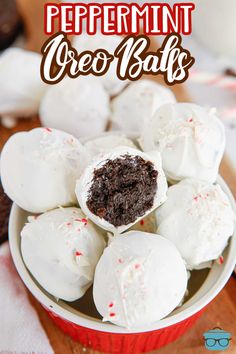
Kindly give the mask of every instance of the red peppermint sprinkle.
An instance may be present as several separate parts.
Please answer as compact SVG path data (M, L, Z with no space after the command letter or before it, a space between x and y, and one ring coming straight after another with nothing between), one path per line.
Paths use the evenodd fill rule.
M135 264L135 269L139 269L140 268L140 264Z
M189 122L193 122L193 118L192 117L188 118L187 122L188 121Z
M196 202L198 200L198 196L195 196L194 199Z
M117 315L113 312L112 312L108 315L111 317L113 317Z
M140 223L141 226L143 226L145 222L143 221L145 220L141 220Z
M85 225L85 227L88 223L88 220L86 218L82 218L81 220Z
M82 252L78 251L76 251L75 255L78 256L83 256Z
M122 264L124 262L120 257L118 260L118 263Z
M114 303L112 302L108 305L110 308L114 306Z
M71 223L69 222L65 225L70 226L71 226Z
M84 223L86 227L87 223L88 225L88 220L85 218L79 219L81 218L76 218L75 221Z
M221 265L224 263L224 259L223 256L221 256L217 259L217 263Z
M50 128L46 127L45 129L46 131L51 133L52 131Z

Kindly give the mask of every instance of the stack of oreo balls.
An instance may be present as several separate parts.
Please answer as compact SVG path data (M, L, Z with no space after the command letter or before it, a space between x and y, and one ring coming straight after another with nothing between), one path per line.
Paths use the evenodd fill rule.
M169 102L156 108L154 113L144 120L143 129L133 138L123 132L109 132L81 143L78 138L66 132L49 127L15 134L8 140L1 154L1 177L5 192L18 206L28 212L29 217L21 232L21 251L25 265L40 285L49 293L59 299L71 302L87 295L87 291L93 284L93 301L103 320L128 328L143 328L167 316L183 302L188 288L188 273L193 270L209 267L221 256L233 233L235 216L227 196L216 181L220 162L225 148L225 138L223 125L214 112L192 104Z

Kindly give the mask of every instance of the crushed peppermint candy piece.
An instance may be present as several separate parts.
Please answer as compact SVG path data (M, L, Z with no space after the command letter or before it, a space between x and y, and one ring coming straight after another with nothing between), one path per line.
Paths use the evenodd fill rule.
M224 262L224 258L225 257L221 256L216 260L217 264L222 265Z

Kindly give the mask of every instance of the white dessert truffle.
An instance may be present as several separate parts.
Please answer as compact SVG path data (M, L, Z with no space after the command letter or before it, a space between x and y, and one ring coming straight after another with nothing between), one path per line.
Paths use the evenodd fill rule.
M105 250L99 261L95 272L93 292L94 300L97 309L102 316L104 321L109 321L120 326L130 328L138 328L150 325L171 313L179 304L183 298L187 287L187 272L184 262L175 246L168 240L158 235L136 231L130 231L114 238L112 242Z
M129 131L142 132L145 120L149 120L155 111L163 104L176 101L174 96L172 92L167 88L153 81L144 79L146 80L140 80L132 83L119 95L113 99L111 107L112 109L112 113L111 117L112 123L112 128L124 131Z
M205 267L203 263L217 259L222 253L228 242L229 238L233 234L235 217L227 196L218 184L213 185L203 181L192 179L186 179L173 186L168 189L167 200L156 212L158 228L157 232L174 243L185 260L189 269Z
M1 89L0 94L0 117L2 117L4 121L9 122L11 118L24 117L28 117L37 114L41 98L47 89L47 85L42 80L40 76L40 69L41 57L39 54L18 48L11 48L4 51L0 56L0 85Z
M84 33L78 36L74 36L72 44L75 49L80 53L88 50L93 52L99 49L104 49L108 51L112 56L119 45L123 39L122 37L115 35L110 36L99 33L93 36ZM117 94L127 85L127 81L120 80L117 76L116 70L117 66L117 60L118 59L114 58L110 65L108 72L104 75L97 78L103 85L106 90L111 96Z
M74 79L66 77L59 83L50 87L43 98L40 107L40 119L43 126L47 126L67 132L77 137L81 137L99 134L105 131L107 126L110 113L109 102L109 97L105 90L99 81L89 77L81 77Z
M163 168L169 180L177 181L186 178L197 178L211 182L215 182L225 146L225 133L223 124L217 117L213 111L209 111L195 104L183 103L178 103L174 104L167 104L159 108L150 121L146 124L141 140L142 147L146 151L157 149L161 153L163 161Z
M21 132L14 135L9 139L2 150L1 159L1 178L3 187L7 195L22 208L33 213L39 213L61 206L70 206L77 202L74 190L75 190L76 179L80 176L88 160L88 156L85 149L76 138L66 133L48 128L38 128L27 132Z
M52 295L58 298L68 301L73 301L83 296L86 291L92 284L96 265L103 251L105 244L103 237L90 221L87 220L81 210L76 208L60 208L45 213L37 217L29 217L28 222L24 227L21 233L21 250L23 259L28 269L42 287Z
M127 147L119 147L93 161L84 171L81 177L77 182L76 187L76 194L81 208L88 217L96 224L104 229L115 233L124 231L150 213L166 200L167 182L162 168L160 154L155 152L152 156L138 150Z
M99 137L88 140L84 145L92 157L94 157L98 155L103 155L120 146L126 146L134 148L136 148L135 144L123 134L107 133L103 134L105 135Z

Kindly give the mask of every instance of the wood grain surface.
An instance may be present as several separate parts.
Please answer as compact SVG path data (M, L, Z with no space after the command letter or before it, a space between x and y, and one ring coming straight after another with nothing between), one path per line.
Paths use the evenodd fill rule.
M216 326L220 326L225 330L231 332L233 339L227 353L236 354L236 280L232 276L226 286L207 308L205 312L192 329L182 337L175 342L152 353L165 354L203 354L208 352L204 347L203 338L202 336L204 332ZM44 0L39 0L35 1L29 0L17 0L26 24L26 34L27 36L26 47L32 50L39 51L45 38L42 25ZM93 354L98 353L92 350L83 348L80 344L75 342L57 328L42 308L33 297L29 294L30 300L37 312L41 322L47 334L51 344L56 354L78 354L82 353ZM15 128L10 130L0 126L0 150L10 135L18 131L29 130L40 125L37 117L32 119L20 120ZM225 156L221 166L221 173L236 197L236 174ZM173 89L178 101L191 101L183 85L173 86ZM156 48L157 44L153 40L152 49Z

